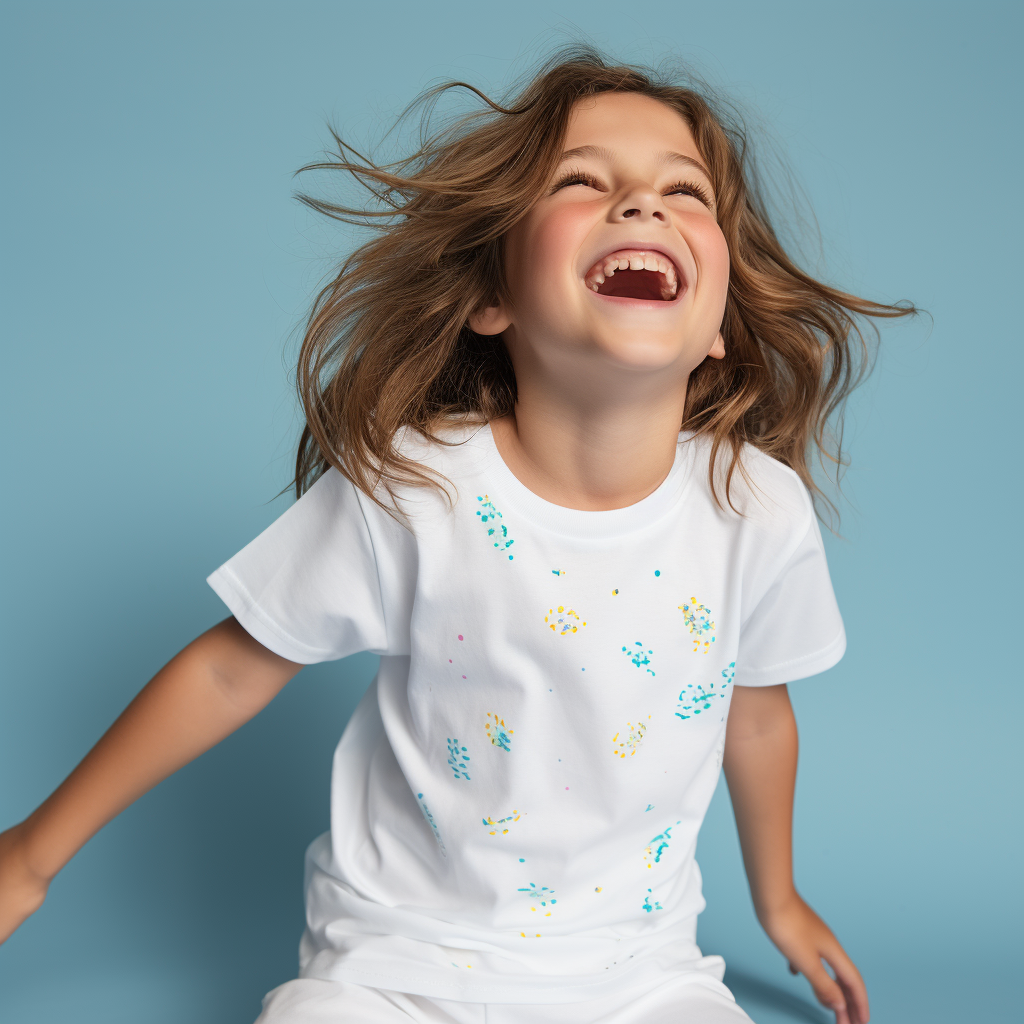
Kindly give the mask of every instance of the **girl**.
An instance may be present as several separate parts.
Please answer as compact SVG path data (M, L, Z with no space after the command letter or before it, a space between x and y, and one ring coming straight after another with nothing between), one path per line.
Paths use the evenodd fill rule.
M855 316L890 317L913 311L862 300L813 281L787 258L746 175L742 140L699 93L584 50L556 57L513 102L463 118L398 165L374 166L341 143L340 167L371 188L385 209L363 212L306 198L331 217L380 217L379 234L350 257L313 305L297 375L307 421L298 449L295 505L208 578L233 614L189 645L158 673L57 791L27 819L0 835L0 940L41 905L51 878L96 831L141 794L256 715L303 665L372 650L381 667L339 742L333 767L331 829L308 848L300 976L267 995L259 1024L446 1022L735 1022L749 1020L723 984L724 962L696 947L696 919L704 904L694 845L721 767L725 768L757 915L770 937L842 1024L868 1021L866 987L841 945L794 888L789 842L798 738L785 684L834 666L846 647L813 506L809 456L828 447L826 422L853 385Z

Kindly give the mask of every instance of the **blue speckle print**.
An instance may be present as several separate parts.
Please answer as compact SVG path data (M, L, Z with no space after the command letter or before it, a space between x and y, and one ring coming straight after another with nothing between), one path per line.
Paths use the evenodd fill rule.
M652 669L648 667L651 663L650 657L654 652L649 649L645 651L643 645L640 641L636 641L631 647L623 646L621 649L637 668L644 668L647 672L653 676L656 674Z
M493 546L498 549L507 550L514 542L513 538L509 537L507 527L498 521L503 518L501 512L495 508L488 495L486 494L476 499L481 503L481 507L476 514L487 527L487 535L493 539ZM513 555L509 554L508 559L513 561Z
M422 793L418 793L417 797L421 811L425 819L429 825L442 855L446 858L447 854L446 849L439 833L439 831Z
M643 908L646 912L650 912L653 910L662 910L663 908L661 904L656 899L654 902L653 907L650 901L652 897L649 895L644 898ZM650 894L653 892L650 888L646 891Z
M452 769L456 779L463 778L469 781L470 779L467 768L467 763L470 759L467 751L467 747L460 745L458 739L447 738L449 756L447 762Z
M722 670L722 681L717 684L713 682L706 687L702 684L688 684L680 693L678 699L681 710L676 712L676 716L682 719L688 719L710 709L714 701L719 698L724 698L727 690L735 675L735 662L731 662L727 669Z
M647 863L647 867L650 868L655 864L660 862L664 853L668 848L672 838L671 832L674 825L666 828L664 831L653 837L644 849L644 858ZM680 824L679 820L674 824Z
M533 902L539 903L541 907L558 904L554 897L554 891L545 886L538 887L534 883L530 883L528 887L518 889L517 891L526 894L528 899ZM549 909L544 916L550 916L551 912ZM530 908L536 912L537 907Z

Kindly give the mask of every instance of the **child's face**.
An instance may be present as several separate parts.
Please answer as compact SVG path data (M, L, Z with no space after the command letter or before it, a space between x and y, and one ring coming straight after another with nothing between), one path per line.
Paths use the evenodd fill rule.
M526 345L536 360L552 369L579 364L584 354L613 369L664 370L683 378L709 354L720 358L725 352L718 334L723 320L729 276L729 256L726 241L717 223L712 184L687 123L669 106L642 95L608 93L580 102L572 116L564 146L565 154L546 192L507 238L506 265L511 306L492 307L470 322L481 333L504 332L515 362Z

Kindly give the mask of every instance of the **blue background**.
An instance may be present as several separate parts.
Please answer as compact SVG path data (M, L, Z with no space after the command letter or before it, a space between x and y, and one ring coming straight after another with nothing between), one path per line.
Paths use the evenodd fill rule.
M786 154L817 215L825 258L809 242L809 265L852 291L889 301L909 297L935 318L885 329L877 372L851 403L843 539L827 538L831 569L850 638L848 656L827 675L791 686L803 740L796 815L796 879L866 974L877 1024L1019 1021L1019 778L1020 675L1010 647L1019 629L1019 421L1021 264L1020 4L696 2L683 0L423 4L419 3L3 4L2 60L3 540L0 828L22 819L61 781L142 685L180 648L226 614L203 578L282 512L300 423L289 379L303 310L349 234L320 224L291 198L294 169L319 155L331 117L357 140L371 139L420 88L451 75L494 89L553 45L584 35L622 59L648 61L675 50L738 99ZM375 667L370 655L305 669L261 716L135 804L97 836L54 881L47 903L0 951L0 1019L9 1023L250 1024L266 991L295 975L304 846L327 826L331 750ZM728 981L758 1023L829 1021L760 931L752 914L724 786L716 795L698 850L710 906L701 919L701 946L728 958Z

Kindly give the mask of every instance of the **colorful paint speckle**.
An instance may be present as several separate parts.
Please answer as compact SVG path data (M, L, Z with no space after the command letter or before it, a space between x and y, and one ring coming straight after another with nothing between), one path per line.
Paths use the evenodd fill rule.
M567 574L567 571L563 569L551 569L551 573L557 576L562 576Z
M422 814L429 825L440 850L443 856L447 857L446 849L442 840L437 826L422 793L418 793L417 796Z
M634 756L643 739L647 728L647 722L640 722L635 725L629 721L625 730L616 733L612 739L613 745L613 754L621 758L625 758L628 752L629 756ZM647 715L648 721L652 715Z
M490 502L489 495L485 495L476 497L482 506L476 513L483 524L487 525L487 535L493 539L493 547L506 551L514 543L514 539L509 537L507 527L499 521L503 518L502 513ZM508 559L513 561L513 555L509 554Z
M671 832L674 825L666 828L664 831L653 837L644 849L644 858L648 868L653 868L653 865L661 861L664 851L666 851L672 838ZM678 820L675 824L679 824Z
M513 810L510 814L503 818L495 820L489 817L482 818L482 824L490 829L488 835L507 835L511 824L520 820L521 812L517 810Z
M525 893L528 899L534 903L539 903L542 908L555 905L558 901L554 898L554 891L545 886L537 886L531 882L528 887L516 890L521 893ZM543 916L551 916L551 910L543 910ZM530 910L535 912L539 909L533 905Z
M661 904L656 899L652 905L651 903L651 895L644 896L645 897L642 909L648 912L655 910L662 910L663 908ZM650 888L646 891L650 894L653 892Z
M505 721L496 714L487 713L487 721L485 725L485 731L493 745L507 752L511 752L510 748L511 740L514 730L507 727Z
M688 719L710 709L715 700L726 696L726 692L735 675L735 662L731 662L729 666L721 672L722 680L718 685L714 681L706 687L702 684L688 684L679 694L678 700L681 711L675 712L676 716L682 719Z
M585 627L587 623L579 615L575 610L560 605L556 608L550 608L548 613L543 620L556 635L563 636L577 633L579 628Z
M636 641L631 647L623 646L621 649L637 668L644 668L647 672L653 676L656 674L650 667L653 651L649 649L645 651L642 642Z
M699 652L707 654L715 640L715 623L711 617L711 610L703 604L698 602L695 597L691 597L690 601L677 607L683 612L685 625L690 633L694 644L693 653Z
M466 746L460 746L458 739L447 738L448 750L448 764L452 769L456 779L463 778L468 781L470 780L467 765L470 759Z

